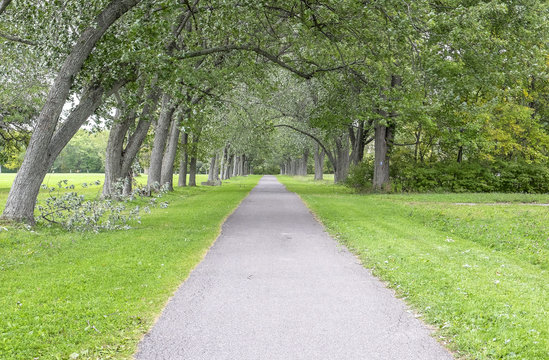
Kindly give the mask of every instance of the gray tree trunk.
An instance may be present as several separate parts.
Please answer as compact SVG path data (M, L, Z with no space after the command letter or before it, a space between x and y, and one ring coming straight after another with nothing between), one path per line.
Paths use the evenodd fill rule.
M306 176L307 174L307 169L309 154L309 150L307 147L303 152L303 157L299 160L298 165L298 175L302 176Z
M351 163L356 166L362 161L364 154L365 140L365 131L364 129L365 121L360 121L355 133L355 131L351 125L349 128L351 143L351 147L352 149L350 159L351 157Z
M197 161L198 147L198 143L200 138L201 130L202 129L198 129L193 136L193 140L191 146L191 155L190 153L191 158L189 168L189 186L196 186Z
M389 150L388 141L392 136L389 128L380 124L376 124L375 129L375 156L374 165L373 186L374 190L381 191L387 190L389 183Z
M225 180L226 178L225 173L226 173L225 169L227 166L228 149L228 145L226 145L223 149L223 150L220 162L220 176L221 180Z
M181 137L181 145L182 145L180 161L179 172L178 187L185 187L187 184L187 180L188 154L187 148L188 140L188 135L186 132L182 132Z
M131 167L146 136L152 121L152 115L156 110L159 99L159 91L155 87L148 96L141 112L138 123L134 132L130 135L126 136L130 127L135 121L135 111L130 113L124 122L128 121L128 123L115 123L109 135L106 152L105 175L105 180L103 188L103 197L109 197L113 195L114 188L113 185L123 178L131 177ZM127 186L124 190L124 195L131 191L131 187ZM124 138L128 137L125 148L123 146Z
M179 141L180 126L181 118L180 116L179 119L172 121L167 147L162 161L161 180L161 184L168 187L169 191L173 191L173 169Z
M235 155L234 154L234 159L232 173L232 177L234 177L238 176L239 157L240 156Z
M245 170L246 157L245 154L243 154L241 155L240 164L239 174L240 176L244 176L246 175Z
M173 114L176 108L176 105L172 103L170 95L164 94L162 98L162 110L155 128L155 135L150 160L147 185L149 189L154 189L160 185L161 185L161 181L162 161L167 141L169 128L173 118Z
M228 156L226 170L225 179L230 179L232 175L234 160L233 162L234 155L232 154Z
M10 190L2 218L10 220L34 223L34 209L37 197L41 184L51 165L59 153L74 134L71 128L66 129L65 122L57 131L59 118L70 92L71 87L76 76L102 36L115 21L140 2L140 0L119 0L110 2L95 19L89 28L84 30L64 61L50 89L44 104L37 119L35 127L28 146L23 163ZM89 115L82 120L82 116L75 116L72 125L79 123L78 129L86 120ZM101 104L101 95L95 102ZM59 138L63 140L55 143L54 138ZM86 112L84 108L79 106L82 112ZM55 157L51 150L55 150ZM68 141L64 141L69 136Z
M197 162L197 158L193 156L192 156L190 160L189 171L189 186L194 187L192 186L196 186L196 182Z
M103 197L107 197L111 196L114 190L115 184L123 178L122 172L122 162L125 136L131 125L135 120L135 111L124 119L120 119L120 111L118 108L115 117L115 121L109 133L105 156L105 178L103 186Z
M347 178L349 169L350 161L350 155L349 153L350 149L348 136L346 135L336 138L336 162L337 164L334 170L334 183L340 183L344 182Z
M323 174L324 160L325 154L323 149L317 144L316 145L314 154L315 168L315 173L314 180L323 180Z
M218 163L217 154L213 155L215 156L212 156L208 173L208 182L213 182L217 180L218 180L218 173L217 175L218 170L217 163Z
M386 118L389 125L387 126L377 123L374 128L375 146L375 160L374 165L373 188L378 191L386 191L390 190L390 158L392 147L393 139L395 132L395 125L394 118L396 117L396 113L392 112L389 114L384 111L380 111L380 115ZM402 80L400 76L396 75L391 75L391 88L400 87Z

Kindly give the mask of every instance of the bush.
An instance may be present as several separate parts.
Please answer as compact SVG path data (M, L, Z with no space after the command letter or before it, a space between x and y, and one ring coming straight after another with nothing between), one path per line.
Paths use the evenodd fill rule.
M363 159L363 161L356 165L352 165L350 168L348 177L345 181L345 185L354 189L360 192L364 192L372 190L373 168L373 160L369 158Z
M531 164L524 162L507 162L501 161L491 162L467 161L460 163L447 161L430 164L413 163L407 164L397 164L392 167L392 181L400 191L411 192L439 191L462 192L513 192L536 193L549 193L549 168L542 164Z

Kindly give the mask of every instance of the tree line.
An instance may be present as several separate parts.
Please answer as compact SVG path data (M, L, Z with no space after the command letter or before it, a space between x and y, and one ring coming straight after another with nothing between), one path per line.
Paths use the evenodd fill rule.
M62 151L82 126L106 120L109 131L105 155L104 197L112 196L120 179L129 184L139 158L148 157L148 185L151 190L165 184L172 188L173 169L178 167L181 175L190 174L190 185L194 185L197 161L210 158L210 181L249 173L256 162L266 158L278 163L282 173L306 173L310 155L321 170L326 159L338 182L345 181L352 165L363 163L367 149L371 148L372 189L385 190L390 187L391 161L405 164L447 160L490 159L547 163L548 147L547 92L548 44L548 4L534 0L504 1L449 0L445 1L289 0L283 1L125 0L59 1L1 0L0 5L0 80L0 142L3 149L25 145L25 156L6 202L3 219L32 222L35 203L42 181Z

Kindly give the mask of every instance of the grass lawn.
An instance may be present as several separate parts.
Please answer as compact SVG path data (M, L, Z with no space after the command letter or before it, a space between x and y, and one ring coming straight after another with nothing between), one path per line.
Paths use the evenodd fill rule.
M355 253L374 274L382 279L412 306L425 322L435 326L437 338L456 353L457 357L467 359L549 359L549 207L537 206L527 203L549 203L549 195L503 194L432 194L356 195L344 187L334 185L327 181L314 183L311 178L278 176L288 189L298 193L331 233Z
M230 179L220 187L179 188L164 197L170 204L167 209L156 208L131 230L99 233L68 233L61 230L37 227L32 231L8 227L8 231L0 230L0 359L120 359L131 358L141 337L151 326L173 292L205 254L217 236L222 223L259 180L259 175ZM101 193L101 186L81 187L80 183L103 179L102 174L51 174L45 180L52 186L62 179L68 179L75 185L78 192L93 198ZM0 204L4 205L14 174L0 174ZM47 191L41 190L40 198L45 198Z

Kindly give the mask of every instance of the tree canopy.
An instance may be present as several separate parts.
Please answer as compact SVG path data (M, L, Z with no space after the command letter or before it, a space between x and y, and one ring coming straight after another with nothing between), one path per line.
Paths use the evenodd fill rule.
M30 221L40 183L70 141L84 125L110 129L105 152L105 196L110 196L117 179L132 178L136 163L149 168L149 186L170 181L174 166L185 167L185 173L195 174L197 161L211 161L211 169L224 177L277 166L283 172L306 173L310 153L318 166L325 155L337 182L343 182L355 166L368 166L367 179L375 190L387 190L401 178L411 179L409 168L449 162L495 163L499 161L547 166L549 153L548 83L548 3L534 0L506 1L449 0L441 1L288 0L282 1L173 0L5 1L0 5L0 147L5 162L14 149L27 149L4 212L4 218Z

